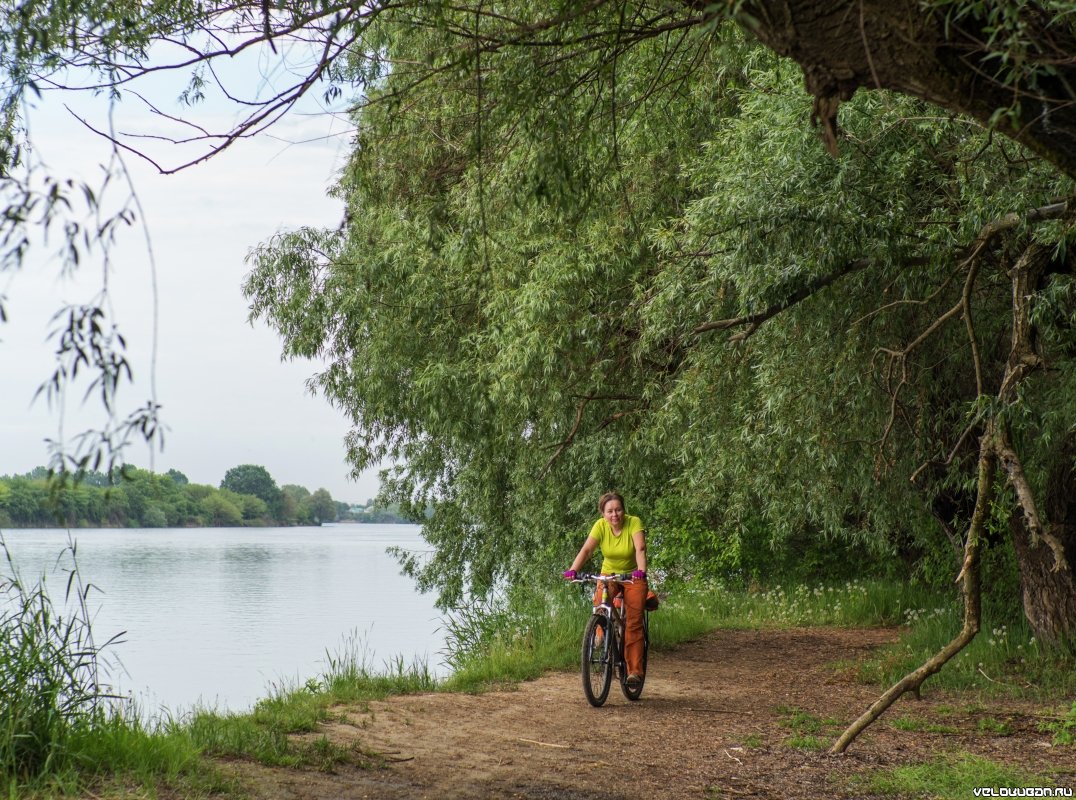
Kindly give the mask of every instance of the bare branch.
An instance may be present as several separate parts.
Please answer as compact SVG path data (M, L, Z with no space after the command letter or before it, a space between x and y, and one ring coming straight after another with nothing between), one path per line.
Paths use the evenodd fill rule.
M978 397L984 394L983 368L971 313L971 298L981 265L980 257L997 236L1016 227L1022 223L1062 218L1068 209L1068 202L1061 202L1030 210L1024 214L1010 213L985 225L970 247L968 254L959 264L958 271L968 270L959 300L937 318L911 342L901 350L881 349L895 362L901 364L901 379L894 389L887 379L887 387L892 397L889 419L879 444L880 450L884 448L892 429L899 407L898 402L900 390L907 382L906 362L909 356L934 335L949 321L959 316L964 319L971 350ZM1021 352L1016 369L1007 369L998 398L1004 400L1014 385L1039 361L1028 344ZM964 441L978 423L981 415L977 416L961 435L944 464L950 464ZM910 477L914 483L931 462L925 462ZM1022 269L1021 264L1030 256L1026 253L1014 269L1014 273ZM1014 320L1014 336L1018 325ZM1014 314L1017 301L1014 295ZM887 374L892 374L892 366ZM950 277L943 286L949 283Z
M591 399L586 396L578 406L574 423L566 438L556 445L556 449L543 468L541 474L543 476L548 473L552 466L560 456L574 440L581 426L586 408Z
M993 496L996 458L991 434L989 430L983 437L980 446L977 497L964 548L964 561L956 581L961 582L964 605L964 616L962 630L937 653L886 691L857 719L844 731L830 749L831 754L843 754L855 739L905 693L910 692L918 694L923 682L936 673L974 639L981 627L981 609L980 546L985 533L986 521Z
M859 318L852 323L851 327L854 327L892 308L905 305L916 305L920 306L927 305L935 299L949 284L960 270L954 270L946 280L941 284L929 295L925 298L920 300L896 300L879 307Z
M596 401L638 401L639 397L631 396L607 395L588 395L581 398L573 425L566 438L559 442L549 446L557 448L539 474L544 477L567 448L574 442L582 425L586 409L589 403ZM628 414L643 410L637 407L615 412L599 423L593 433L599 432Z
M974 270L969 270L968 278L965 283L962 293L960 305L969 341L976 382L976 395L981 397L984 391L983 384L983 372L980 352L972 318L971 297L974 286Z
M940 462L941 466L947 466L951 465L965 442L972 433L978 426L982 420L984 411L980 410L961 434L945 460ZM910 482L915 483L919 477L932 463L938 463L928 460L921 465L910 477Z
M695 327L692 331L694 335L716 330L725 330L733 327L748 326L756 329L764 322L813 295L843 277L866 267L871 263L864 258L849 263L835 272L816 278L781 302L772 305L763 311L738 317L704 323ZM752 330L735 337L740 341L753 333Z

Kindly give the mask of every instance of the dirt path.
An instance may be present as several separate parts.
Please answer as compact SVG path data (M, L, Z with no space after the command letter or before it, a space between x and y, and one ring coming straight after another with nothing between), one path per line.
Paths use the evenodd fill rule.
M978 708L968 700L930 690L922 701L904 698L841 758L790 742L791 737L816 735L829 740L874 699L877 690L852 682L840 667L896 636L891 630L802 629L790 631L719 631L669 652L653 654L642 701L630 704L615 685L604 708L592 709L582 696L578 673L554 673L511 690L478 695L434 694L393 698L361 708L340 708L341 720L320 731L338 743L381 753L385 764L372 770L341 766L335 773L271 769L244 763L230 765L251 787L255 797L299 800L517 798L572 800L587 798L773 798L870 797L869 791L853 777L887 767L923 762L950 750L976 753L1038 773L1054 774L1059 786L1076 787L1076 749L1050 746L1050 736L1039 732L1035 707L1006 701L1002 707ZM941 733L897 731L890 722L905 716L945 725ZM1003 733L980 731L1002 723Z

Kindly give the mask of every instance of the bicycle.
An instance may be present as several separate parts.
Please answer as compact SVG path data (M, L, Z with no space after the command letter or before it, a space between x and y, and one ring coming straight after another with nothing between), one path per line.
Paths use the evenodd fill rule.
M581 674L584 693L591 706L600 707L606 702L614 673L618 677L624 696L631 701L638 701L642 693L649 647L649 632L648 611L643 607L643 680L633 687L628 685L628 674L624 653L624 629L625 621L622 606L623 594L610 601L608 587L610 583L633 583L631 574L609 575L598 575L581 573L571 581L575 583L593 582L602 584L602 601L595 609L584 630L581 652Z

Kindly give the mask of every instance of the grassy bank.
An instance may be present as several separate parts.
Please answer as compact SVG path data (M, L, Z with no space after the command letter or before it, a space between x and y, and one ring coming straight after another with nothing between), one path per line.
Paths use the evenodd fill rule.
M122 793L117 787L140 787L138 793L154 797L163 787L187 797L242 793L214 766L216 757L243 757L270 765L327 768L342 762L360 765L377 762L377 754L342 748L315 734L320 723L333 719L335 706L361 704L391 695L427 691L480 691L535 677L550 669L576 668L580 634L590 610L589 597L576 586L558 585L542 600L459 612L447 624L451 677L437 681L426 666L398 663L377 672L366 667L359 642L351 642L330 658L326 673L303 684L275 689L248 714L225 714L201 709L186 716L147 723L134 711L94 694L92 676L83 670L83 702L70 703L71 689L60 686L41 693L40 674L68 648L86 654L86 640L71 636L80 626L58 620L42 594L30 591L23 596L21 628L6 631L4 641L37 641L34 654L11 655L4 674L25 674L20 704L5 690L0 742L0 790L13 797ZM853 581L836 585L777 587L758 591L734 590L714 584L669 589L660 610L651 617L654 648L667 648L716 628L763 628L807 626L907 626L901 642L858 667L863 681L890 683L940 648L960 626L957 601L897 582ZM988 609L987 627L964 655L928 683L993 695L1031 696L1047 702L1076 693L1073 663L1046 653L1031 640L1019 619ZM1054 735L1059 744L1071 744L1076 718L1061 717ZM81 674L69 663L57 673Z

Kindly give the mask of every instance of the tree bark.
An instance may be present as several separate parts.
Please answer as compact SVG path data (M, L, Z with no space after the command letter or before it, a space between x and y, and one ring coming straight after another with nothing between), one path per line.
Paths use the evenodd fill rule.
M1076 434L1069 434L1051 456L1048 466L1046 484L1042 492L1042 516L1005 424L999 424L998 453L1017 495L1023 513L1012 516L1010 527L1020 572L1024 613L1038 640L1050 646L1076 648L1076 582L1073 567L1076 562ZM998 398L1002 407L1014 401L1018 384L1044 361L1035 348L1035 339L1030 306L1035 293L1041 284L1050 256L1046 246L1032 244L1026 249L1010 272L1012 283L1012 337L1010 354Z
M1073 465L1076 458L1076 433L1066 439L1048 475L1043 504L1050 535L1059 545L1068 565L1067 569L1058 569L1055 554L1040 538L1037 542L1024 518L1014 515L1010 525L1020 571L1024 612L1038 640L1050 646L1076 650L1076 580L1072 566L1076 561L1076 470Z
M745 4L738 18L769 48L796 61L803 69L806 86L815 99L814 114L832 151L837 145L836 115L839 104L851 98L859 88L888 89L935 103L947 110L972 117L1026 146L1067 174L1076 178L1076 104L1072 89L1076 84L1075 41L1070 27L1046 14L1034 3L1024 4L1019 15L1030 44L1025 55L1028 60L1051 64L1052 76L1026 70L1020 73L998 74L1001 62L985 43L989 38L972 15L947 22L944 10L926 11L918 0L768 0Z

